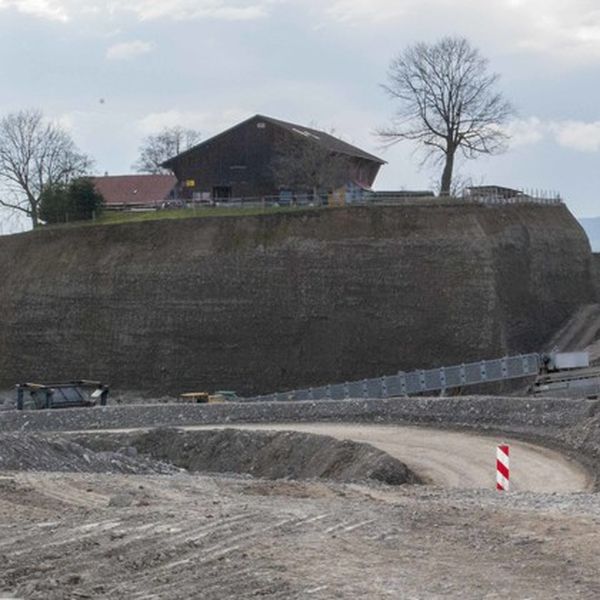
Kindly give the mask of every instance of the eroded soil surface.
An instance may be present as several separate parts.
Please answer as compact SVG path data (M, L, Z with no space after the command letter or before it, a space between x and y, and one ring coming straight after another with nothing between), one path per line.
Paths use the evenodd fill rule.
M600 503L594 495L582 494L573 496L521 494L499 497L494 492L446 490L419 486L392 487L379 484L368 485L280 481L193 475L157 475L20 473L0 479L0 594L33 599L109 598L114 599L333 598L600 598L600 556Z

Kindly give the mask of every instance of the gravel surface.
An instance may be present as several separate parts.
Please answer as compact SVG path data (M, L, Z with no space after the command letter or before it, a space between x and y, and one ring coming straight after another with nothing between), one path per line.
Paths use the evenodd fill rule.
M28 599L60 600L83 598L129 599L253 598L333 600L339 598L388 599L597 599L600 595L600 495L588 493L495 492L491 490L406 485L394 487L377 483L340 483L324 480L293 481L179 473L169 475L135 474L6 472L0 479L0 594ZM248 406L208 406L168 405L27 413L2 412L0 426L4 430L78 431L92 429L102 439L100 430L175 425L325 421L329 431L356 423L386 424L397 423L485 432L502 432L567 450L597 472L600 453L600 424L597 401L496 398L460 398ZM470 447L465 434L461 437L476 463L481 457L481 448ZM417 430L426 453L429 432L424 428ZM172 445L164 440L158 445L167 455Z
M115 445L111 450L94 451L73 441L55 437L50 437L37 434L0 434L0 471L45 471L98 473L171 474L180 470L172 465L155 459L139 456L135 448Z
M192 475L156 476L24 473L0 479L0 592L27 599L60 600L83 598L129 599L202 599L251 598L332 600L337 598L476 599L486 598L597 599L600 595L598 546L600 542L600 503L595 495L496 494L490 491L457 491L419 486L391 486L255 480Z

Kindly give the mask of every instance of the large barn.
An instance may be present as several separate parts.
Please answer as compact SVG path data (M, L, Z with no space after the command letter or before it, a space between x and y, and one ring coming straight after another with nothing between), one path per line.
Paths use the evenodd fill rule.
M325 132L260 115L257 115L221 133L166 161L162 166L173 171L178 181L178 194L186 199L227 201L233 199L243 199L288 198L297 193L314 190L316 186L309 175L303 183L297 177L285 176L276 166L282 155L300 153L317 164L338 164L336 176L323 179L319 192L331 193L342 188L355 195L371 188L380 168L386 162L381 159Z

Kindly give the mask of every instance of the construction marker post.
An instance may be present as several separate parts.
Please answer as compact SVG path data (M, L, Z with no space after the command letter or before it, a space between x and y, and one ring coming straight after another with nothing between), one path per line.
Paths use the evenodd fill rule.
M496 469L496 490L509 492L509 481L510 477L509 460L509 446L505 444L497 446Z

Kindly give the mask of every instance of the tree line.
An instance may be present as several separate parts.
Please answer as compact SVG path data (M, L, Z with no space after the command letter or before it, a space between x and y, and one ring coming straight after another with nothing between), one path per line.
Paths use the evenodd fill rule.
M421 43L408 46L391 61L384 90L396 105L395 115L387 125L376 132L384 146L407 140L415 145L423 152L423 161L441 169L439 195L451 195L457 158L472 159L482 155L496 154L505 150L508 138L502 127L515 112L498 89L499 75L489 71L488 61L465 38L447 37L433 44ZM102 199L87 177L93 169L93 160L79 150L67 131L58 124L47 121L39 110L22 110L0 118L0 205L25 214L35 228L41 222L57 222L90 218L102 211ZM295 185L300 183L316 192L331 185L343 168L340 157L316 145L290 145L279 154L273 166L284 184ZM193 129L172 127L145 138L139 150L139 158L132 167L140 173L164 173L163 162L198 143L201 134Z

